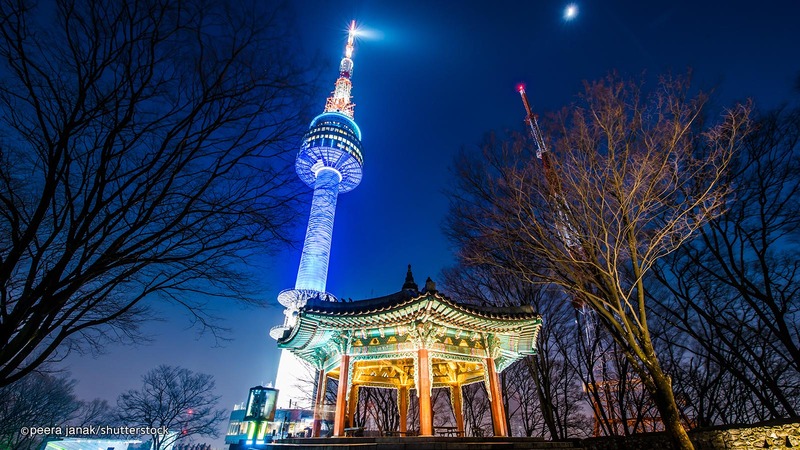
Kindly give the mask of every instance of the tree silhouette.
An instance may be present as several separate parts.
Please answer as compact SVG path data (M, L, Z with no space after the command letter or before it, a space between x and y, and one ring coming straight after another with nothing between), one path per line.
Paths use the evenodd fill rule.
M299 142L305 74L292 59L283 11L266 4L208 2L199 0L177 2L98 0L59 0L36 7L24 1L6 0L0 8L0 136L0 387L16 380L48 361L62 359L69 350L91 350L110 340L141 340L137 326L148 317L145 299L156 297L184 306L199 325L217 332L219 326L203 307L215 298L254 301L249 275L240 263L253 248L262 254L284 240L285 227L293 216L287 205L293 194L287 187L287 149Z
M132 427L167 428L168 434L152 434L152 450L160 450L166 448L180 440L189 438L196 435L218 437L219 433L219 424L225 417L225 410L216 409L219 397L214 394L215 382L211 375L195 373L187 369L165 365L161 365L143 376L143 384L141 390L130 390L120 395L117 402L120 422Z
M676 352L675 370L686 380L687 399L691 399L692 412L699 424L738 423L800 416L800 272L798 239L800 235L800 108L782 108L762 115L754 122L755 128L733 161L728 182L735 187L735 194L726 211L700 230L697 237L661 263L653 273L663 289L653 292L652 301L661 306L657 311L675 332L662 334L669 346L684 350ZM729 396L730 390L714 388L718 378L725 379L729 386L735 386L736 396Z

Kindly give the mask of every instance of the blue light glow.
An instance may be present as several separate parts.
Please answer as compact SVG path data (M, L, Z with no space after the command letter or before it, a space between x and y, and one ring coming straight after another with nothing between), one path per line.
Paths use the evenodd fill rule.
M311 290L325 293L335 212L341 177L338 171L328 167L322 167L317 172L311 210L298 273L295 288L299 290Z
M315 117L311 122L309 126L310 129L316 126L318 122L322 119L328 118L335 115L339 119L347 122L356 134L358 140L360 141L362 138L361 130L354 120L348 117L343 114L334 112L325 112Z
M339 188L339 193L345 193L355 188L360 182L362 177L363 157L360 138L360 131L353 120L342 114L335 112L329 112L318 115L311 123L311 127L304 137L302 147L296 159L296 172L301 179L310 186L314 186L316 182L316 173L320 167L330 167L336 169L342 177Z

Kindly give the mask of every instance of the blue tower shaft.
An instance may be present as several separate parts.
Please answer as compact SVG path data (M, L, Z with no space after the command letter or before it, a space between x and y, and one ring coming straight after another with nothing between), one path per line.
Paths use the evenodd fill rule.
M337 170L327 167L322 167L317 174L308 225L295 286L296 290L310 290L325 293L336 206L341 178L340 174Z

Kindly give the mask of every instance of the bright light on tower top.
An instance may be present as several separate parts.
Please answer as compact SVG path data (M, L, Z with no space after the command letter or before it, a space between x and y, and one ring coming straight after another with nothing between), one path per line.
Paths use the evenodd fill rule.
M564 11L564 16L563 14L564 20L565 20L569 21L574 19L578 14L578 8L576 4L573 3L568 5L567 6Z
M340 61L339 77L336 82L334 90L332 94L326 102L324 112L337 112L353 119L354 105L351 101L351 92L352 86L351 79L353 71L353 62L352 58L353 54L355 37L357 33L355 20L353 20L348 31L348 37L345 49L345 57Z
M348 34L348 39L345 51L345 56L350 59L352 56L353 49L355 36L357 35L355 20L352 20L350 28Z

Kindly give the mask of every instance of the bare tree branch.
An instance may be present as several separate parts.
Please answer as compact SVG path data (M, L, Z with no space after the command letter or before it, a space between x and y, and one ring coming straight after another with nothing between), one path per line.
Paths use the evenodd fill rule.
M658 313L669 323L685 335L679 342L674 335L664 335L668 345L682 348L675 354L674 371L684 377L693 412L701 424L746 422L798 416L800 397L800 291L799 283L800 191L800 109L782 109L765 114L756 121L756 131L745 140L745 144L734 160L728 181L735 189L735 196L728 203L726 212L701 229L698 236L661 264L653 275L662 288L652 294L652 301L659 305ZM704 379L712 375L724 378L737 387L737 397L707 387ZM687 367L684 363L687 358L694 362Z
M285 228L293 217L288 148L300 140L307 77L287 46L289 29L281 6L244 3L83 0L55 0L37 8L21 0L4 0L0 9L0 56L6 63L0 74L0 355L0 386L15 381L45 362L63 358L70 350L91 350L109 340L138 339L137 327L147 316L147 299L159 297L186 307L198 324L218 332L220 328L204 306L216 298L258 302L250 275L241 263L253 250L262 253L285 241ZM52 14L38 14L46 6L54 6Z
M693 448L682 425L669 377L662 369L649 328L651 306L647 301L644 278L659 260L673 252L712 219L722 214L730 187L724 183L727 166L749 128L749 107L740 105L725 113L721 124L701 129L700 117L706 100L702 95L691 97L687 81L664 78L651 95L644 95L640 86L611 77L598 83L587 83L581 102L560 118L552 167L545 170L527 141L519 138L503 142L492 139L484 147L481 158L460 160L448 228L460 231L460 258L468 264L492 266L517 276L529 283L559 285L578 302L587 305L612 337L660 411L660 415L677 448ZM554 191L552 174L557 174L559 186Z
M182 368L162 365L143 375L143 385L141 390L130 390L120 395L118 402L118 412L121 422L135 426L170 429L168 435L152 434L153 450L168 448L182 439L188 439L195 435L219 437L219 424L226 416L225 411L216 408L219 397L213 393L215 383L212 376L193 372Z

